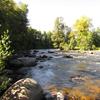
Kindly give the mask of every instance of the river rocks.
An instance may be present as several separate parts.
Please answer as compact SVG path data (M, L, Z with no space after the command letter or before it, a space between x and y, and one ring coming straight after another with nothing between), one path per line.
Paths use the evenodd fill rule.
M79 83L84 82L88 80L88 77L84 76L76 75L77 76L72 76L71 79L72 82Z
M3 95L0 100L43 100L43 91L40 85L34 80L29 78L24 78L26 79L22 79L13 84Z
M10 67L14 67L14 68L16 69L16 68L20 68L20 67L29 67L29 66L33 66L36 65L36 59L31 57L20 57L21 58L13 59L11 61L9 61L9 65ZM15 68L15 67L17 67Z
M44 55L39 56L42 58L48 58L48 56Z
M54 100L50 92L46 92L45 95L46 100Z
M38 50L34 50L35 53L40 52Z
M64 95L63 91L54 92L56 91L52 92L46 92L45 95L46 100L68 100L66 96Z
M48 53L54 53L54 51L48 51Z
M62 57L67 58L73 58L73 56L69 55L65 55Z
M40 55L36 57L36 59L42 62L42 61L49 60L53 57L45 55L44 55Z
M48 58L48 56L44 55L39 55L35 58L38 60L44 60Z
M57 92L57 100L64 100L64 96L62 92Z
M40 65L41 66L37 66L41 69L44 67Z

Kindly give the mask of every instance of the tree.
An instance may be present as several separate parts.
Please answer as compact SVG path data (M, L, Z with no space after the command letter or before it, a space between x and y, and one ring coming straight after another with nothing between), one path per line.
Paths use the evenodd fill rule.
M6 59L12 55L12 52L10 44L11 44L8 33L8 30L6 33L5 31L3 35L1 35L0 44L0 72L3 68L4 70L5 64Z
M51 33L50 31L46 33L47 35L48 44L48 48L53 48L53 45L51 37L52 36L52 32Z
M68 45L68 49L70 50L74 50L76 46L76 45L75 32L71 31L68 36L68 43L67 41Z
M23 4L17 5L19 4L17 4L12 0L0 0L0 34L1 34L6 30L8 29L9 30L10 40L11 38L13 48L17 51L17 50L22 49L24 48L22 46L26 47L25 46L26 43L24 43L28 41L25 40L25 38L27 31L27 22L28 24L27 16L28 8L27 10L27 5Z
M93 43L96 47L100 47L100 28L98 26L93 32Z
M65 41L63 40L65 39L64 36L64 26L65 26L63 22L63 18L61 17L57 17L55 21L54 31L53 31L51 39L52 39L53 45L55 48L60 48L60 44Z
M39 31L30 27L29 27L27 31L27 37L26 35L28 47L30 49L34 49L32 48L38 49L43 47L43 42L42 44L43 40L42 41L43 33L42 35L41 31ZM29 46L29 44L30 44L30 45Z
M80 32L84 32L87 31L85 32L89 31L90 27L92 26L91 19L85 16L81 16L83 17L80 17L80 19L77 19L74 25L74 29L75 27L76 31Z
M80 19L76 20L74 27L75 29L75 34L76 32L75 36L77 44L77 47L82 50L88 50L92 49L93 43L93 34L90 29L92 25L91 23L91 19L87 17L81 17Z

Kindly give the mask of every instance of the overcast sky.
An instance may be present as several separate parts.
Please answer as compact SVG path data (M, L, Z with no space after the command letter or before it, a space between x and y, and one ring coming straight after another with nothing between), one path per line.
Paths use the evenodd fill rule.
M28 4L28 10L29 8L28 16L29 22L32 27L42 31L48 31L53 29L54 21L56 18L57 17L63 17L65 22L68 26L72 26L75 22L76 19L80 18L80 16L87 16L91 18L92 20L92 22L95 27L100 26L100 13L99 15L100 11L99 12L100 8L100 0L14 0L17 2L23 2L27 4Z

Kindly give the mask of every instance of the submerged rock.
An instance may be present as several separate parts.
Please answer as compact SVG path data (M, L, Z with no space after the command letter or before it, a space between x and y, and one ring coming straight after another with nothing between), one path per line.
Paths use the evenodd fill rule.
M44 67L40 65L41 66L37 66L41 69Z
M35 53L40 52L38 50L34 50Z
M62 57L67 58L73 58L73 56L69 55L65 55Z
M54 53L54 51L48 51L48 53Z
M43 91L40 85L34 80L29 78L24 78L26 79L22 79L13 84L3 95L0 100L43 100Z
M45 55L40 55L35 58L40 61L50 60L52 57Z
M45 95L46 100L54 100L54 99L50 92L46 92Z
M46 55L42 55L39 57L44 58L48 58L48 56Z

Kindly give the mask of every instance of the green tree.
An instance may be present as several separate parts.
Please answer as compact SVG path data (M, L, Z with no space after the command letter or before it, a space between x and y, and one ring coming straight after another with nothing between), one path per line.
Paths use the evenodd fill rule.
M52 32L51 33L50 31L46 33L47 35L48 44L48 48L53 48L53 45L51 37L52 36Z
M27 31L27 22L28 24L27 16L28 8L27 10L27 6L28 5L22 4L19 5L14 2L14 0L0 0L0 34L1 34L6 30L8 29L9 31L10 36L12 43L13 48L17 51L17 50L22 49L26 46L26 42L27 42L25 39L25 38Z
M76 45L75 32L71 31L68 36L68 43L67 41L68 45L68 49L70 50L74 50L76 46Z
M29 26L27 33L27 37L26 35L27 40L28 48L33 49L35 48L36 49L42 48L43 46L42 39L42 35L41 31L39 31L30 27ZM30 45L29 46L29 44L30 44Z
M100 28L98 26L93 32L93 43L96 47L100 47Z
M53 45L55 48L60 48L60 45L63 41L64 43L65 38L64 37L64 26L65 26L63 22L63 18L61 17L57 17L55 21L54 31L53 31L51 39L52 39Z
M53 34L50 32L44 32L42 35L42 42L43 48L51 48L52 46L51 35Z
M0 44L0 71L5 68L5 64L6 62L4 61L8 60L6 59L12 55L12 52L10 44L11 44L8 33L8 30L7 32L3 32L5 33L1 35Z
M1 32L0 30L1 33L8 29L10 33L11 34L15 34L24 33L27 28L26 26L28 21L26 16L28 11L27 8L28 7L24 4L19 4L21 5L16 4L13 0L0 0L0 28Z

